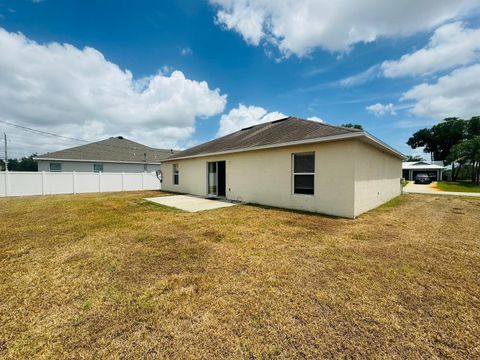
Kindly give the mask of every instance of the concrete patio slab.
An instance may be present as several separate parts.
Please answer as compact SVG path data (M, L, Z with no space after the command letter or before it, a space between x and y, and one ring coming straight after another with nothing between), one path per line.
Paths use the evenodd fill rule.
M177 208L189 212L196 212L215 209L233 206L238 205L236 204L222 200L215 200L192 196L186 195L172 195L174 196L169 196L150 198L146 198L145 200L162 205Z

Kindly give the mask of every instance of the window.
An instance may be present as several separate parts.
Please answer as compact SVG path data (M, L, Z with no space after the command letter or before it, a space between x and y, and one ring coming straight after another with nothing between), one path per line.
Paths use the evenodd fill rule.
M147 172L148 168L147 164L144 164L144 172Z
M178 185L179 183L179 173L178 164L173 164L173 183L174 185Z
M51 163L49 164L50 172L61 172L62 170L62 164L60 163Z
M314 195L314 185L315 163L315 153L302 153L300 154L293 154L293 190L294 194L301 194Z
M103 164L94 164L93 167L94 172L96 173L103 172Z

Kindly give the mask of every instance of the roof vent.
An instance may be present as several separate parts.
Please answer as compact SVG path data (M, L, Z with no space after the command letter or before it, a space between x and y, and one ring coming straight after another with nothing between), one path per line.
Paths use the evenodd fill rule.
M121 140L125 138L122 136L117 136L117 139L121 139Z
M241 131L252 129L255 125L251 125L253 126L246 127L241 129Z
M288 118L284 118L272 121L271 123L274 124L288 120L290 118L286 117Z

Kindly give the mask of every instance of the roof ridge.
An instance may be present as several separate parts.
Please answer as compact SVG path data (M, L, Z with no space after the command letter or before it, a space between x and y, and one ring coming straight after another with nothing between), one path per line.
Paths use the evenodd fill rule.
M241 131L247 130L264 125L277 123L283 121L293 118L294 117L288 116L290 117L280 118L275 120L269 121L264 122L248 126L229 134L226 135L228 135Z
M296 120L309 123L317 123L317 124L326 126L338 129L346 130L352 132L362 132L363 130L348 127L337 125L330 124L325 122L320 122L313 120L306 119L293 116L286 116L288 117L281 118L271 121L264 122L246 127L229 134L225 135L226 136L227 136L240 131L247 130L263 125L279 123L279 122L284 121L290 119L292 120Z
M302 121L307 122L311 122L318 123L318 124L334 128L339 129L345 130L353 132L362 132L363 130L353 128L337 125L330 124L322 121L323 122L318 122L318 121L300 118L295 117L291 117L291 118Z
M319 124L336 128L347 129L347 130L356 132L357 131L362 131L360 130L342 126L334 125L324 122L320 122L313 120L306 119L292 116L288 116L281 118L277 119L256 124L245 127L224 136L227 136L237 132L251 129L260 126L264 125L271 124L279 123L286 120L296 120L311 123L315 123Z

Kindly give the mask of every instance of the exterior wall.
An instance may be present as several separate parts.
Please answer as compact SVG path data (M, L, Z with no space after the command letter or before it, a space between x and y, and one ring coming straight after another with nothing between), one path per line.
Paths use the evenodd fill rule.
M93 168L94 164L103 164L103 173L112 172L119 173L123 172L128 173L135 173L144 172L144 164L113 163L95 162L84 162L62 161L52 161L38 160L38 172L43 171L50 172L50 163L62 163L62 172L70 172L74 171L79 172L94 172ZM147 172L153 172L159 169L161 165L147 165Z
M400 181L402 174L402 160L372 146L363 142L357 141L355 155L355 208L354 212L355 216L379 206L402 193L402 189Z
M309 211L351 218L354 217L354 193L355 183L354 179L356 140L337 141L262 150L166 162L162 163L163 180L162 189L173 192L186 193L202 196L207 196L207 161L226 161L226 195L227 199L278 207ZM292 153L315 152L315 195L299 195L293 194ZM173 185L173 179L172 168L175 163L179 165L179 185Z

